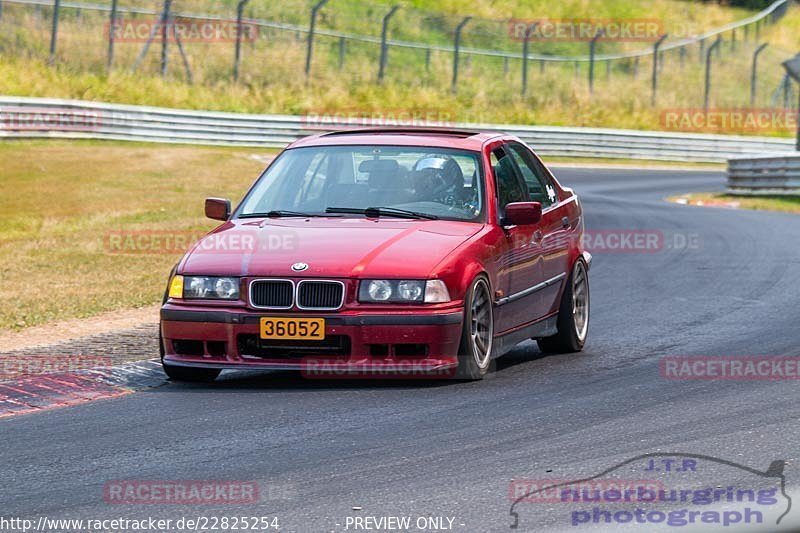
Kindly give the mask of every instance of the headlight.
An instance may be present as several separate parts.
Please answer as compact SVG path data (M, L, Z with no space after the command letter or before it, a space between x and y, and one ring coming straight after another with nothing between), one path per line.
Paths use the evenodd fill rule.
M391 282L383 280L372 280L367 285L367 294L365 298L367 300L382 301L386 301L390 300L394 292Z
M170 291L170 297L176 298L197 299L212 299L235 300L239 300L239 279L231 277L186 276L174 276ZM182 296L175 296L178 292L175 279L180 277L182 278Z
M417 281L400 281L397 286L397 294L402 300L417 301L423 296L424 288L422 283Z
M358 298L360 302L373 303L387 302L392 303L439 303L451 301L445 284L440 280L365 280L360 282Z

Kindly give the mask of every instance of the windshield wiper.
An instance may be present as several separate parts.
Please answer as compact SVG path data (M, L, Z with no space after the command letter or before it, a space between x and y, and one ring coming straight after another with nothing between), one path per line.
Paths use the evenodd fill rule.
M261 218L265 217L269 218L288 217L322 217L326 216L325 214L315 213L308 213L286 210L273 210L263 213L248 213L239 215L239 218Z
M390 216L399 218L418 219L439 220L438 216L430 214L390 207L369 207L365 209L344 207L327 207L326 213L361 214L370 217Z

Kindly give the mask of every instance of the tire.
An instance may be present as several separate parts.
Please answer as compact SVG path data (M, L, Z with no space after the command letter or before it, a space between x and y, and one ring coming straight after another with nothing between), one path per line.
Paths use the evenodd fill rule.
M484 275L475 278L470 286L465 297L464 320L460 345L458 353L458 366L456 370L456 379L471 380L480 380L485 376L491 367L494 353L493 332L494 334L492 295L488 280Z
M159 331L159 344L160 356L163 370L170 380L174 381L197 382L213 382L220 373L220 369L195 368L170 365L164 362L164 348L162 334Z
M583 259L577 260L569 277L561 298L557 322L557 334L536 340L541 351L547 353L572 353L582 351L588 334L590 297L588 271Z

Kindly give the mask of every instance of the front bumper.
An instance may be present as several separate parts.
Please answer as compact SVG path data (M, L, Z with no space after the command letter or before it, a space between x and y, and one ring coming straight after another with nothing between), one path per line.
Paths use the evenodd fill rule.
M161 308L161 330L165 363L176 366L229 369L242 368L280 370L296 370L321 377L356 374L405 374L446 373L456 368L464 312L451 309L425 313L396 312L392 313L339 312L335 313L275 313L244 310L194 308L168 303ZM325 319L325 341L268 341L259 339L259 321L262 316L272 316Z

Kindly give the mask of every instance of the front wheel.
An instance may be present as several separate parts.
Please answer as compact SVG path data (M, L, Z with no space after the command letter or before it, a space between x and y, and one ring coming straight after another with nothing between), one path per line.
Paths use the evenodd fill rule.
M590 298L588 272L584 261L580 258L576 262L562 295L557 321L557 334L550 337L538 339L537 344L542 352L551 353L568 353L582 351L588 332Z
M479 276L472 283L466 295L462 337L458 354L458 366L456 374L457 379L475 380L482 379L489 369L494 353L493 337L494 333L492 297L488 281L484 276Z

